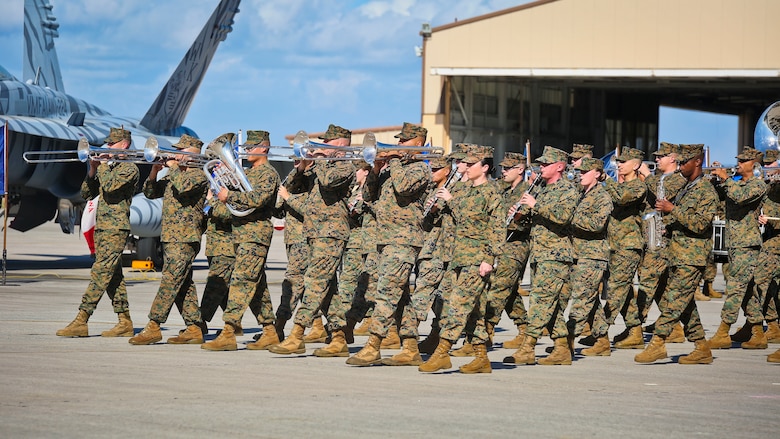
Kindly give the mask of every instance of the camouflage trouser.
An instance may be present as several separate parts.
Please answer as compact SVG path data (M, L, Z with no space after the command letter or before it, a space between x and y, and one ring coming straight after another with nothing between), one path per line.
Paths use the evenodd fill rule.
M227 300L231 277L235 262L235 257L226 255L208 256L209 270L207 280L204 288L200 306L202 319L206 322L210 322L219 306L224 310L227 308Z
M761 249L757 248L729 248L729 274L726 286L726 296L721 313L721 320L728 324L736 324L740 308L745 300L745 317L750 324L763 323L763 316L761 312L761 303L757 295L750 286Z
M704 339L705 335L694 298L695 293L703 274L704 266L696 266L681 265L670 267L668 283L662 297L660 306L661 314L655 324L655 334L664 338L668 337L679 320L683 325L687 339L692 342Z
M298 309L295 314L294 322L305 327L311 327L330 289L347 241L334 238L319 237L309 239L310 258L308 266L304 276L304 292Z
M529 304L527 334L532 337L538 339L541 335L543 328L549 327L552 322L551 338L556 339L568 336L568 330L563 315L563 310L566 304L560 301L561 292L564 286L569 280L571 263L558 261L541 261L531 265L533 278Z
M487 303L485 320L495 326L499 323L504 309L516 325L527 324L527 313L522 298L518 293L518 285L523 276L530 251L530 242L520 252L500 255L497 259L497 264L491 275L491 284L487 294Z
M418 272L415 281L415 287L414 291L411 295L410 304L404 308L399 334L403 338L417 338L419 334L418 329L419 323L426 320L437 293L437 288L440 284L443 278L445 270L445 263L439 259L421 259L417 261Z
M470 322L467 334L468 341L474 344L485 344L489 337L485 328L484 320L490 277L482 277L479 273L479 265L470 265L468 266L454 268L453 291L445 298L442 314L446 316L443 322L440 337L454 343L467 326L467 322Z
M607 285L607 299L604 311L608 324L613 325L618 314L625 310L624 320L627 327L630 328L641 325L637 311L636 296L633 287L633 282L641 257L641 251L634 249L620 249L610 251L609 270Z
M365 256L364 269L368 277L367 288L364 296L366 301L370 303L376 303L377 285L379 275L378 271L379 265L379 251L370 251Z
M372 315L373 320L369 330L371 334L376 335L382 338L386 337L391 324L395 324L395 316L397 307L405 295L408 301L409 283L410 275L421 247L405 245L388 244L379 247L379 256L377 290L374 311Z
M347 324L347 314L354 306L356 314L364 314L368 308L365 298L366 277L364 273L364 256L361 248L347 248L344 252L342 258L337 291L331 300L327 313L328 328L333 331L343 327Z
M358 322L365 318L370 317L373 312L377 288L378 271L378 252L374 251L362 254L364 263L363 267L365 279L365 287L357 292L356 296L362 294L363 296L362 300L357 298L353 304L359 304L362 306L353 306L347 313L347 318ZM377 246L371 246L374 250Z
M240 324L244 313L249 306L253 313L257 316L258 324L274 323L274 317L266 280L265 267L268 251L268 247L262 244L253 242L241 242L236 245L235 250L236 259L230 282L227 307L223 315L223 321L234 325Z
M572 267L570 274L571 296L572 301L569 313L569 327L573 326L573 335L578 336L583 332L585 324L592 313L594 317L593 320L592 335L597 338L607 335L608 327L598 295L599 286L607 268L607 262L593 259L580 259Z
M94 312L105 290L112 302L114 313L121 313L129 311L128 297L123 275L121 257L127 241L128 230L102 230L96 229L94 234L95 242L95 258L91 270L91 280L82 298L82 302L79 308L91 316Z
M663 251L653 251L647 250L642 257L642 259L637 271L639 282L639 288L636 303L641 322L645 322L653 302L659 303L668 280L668 262L664 257Z
M286 245L287 255L287 269L285 273L285 277L282 283L282 293L279 307L277 308L276 315L277 320L287 321L293 316L293 310L300 300L303 294L304 288L304 275L308 266L309 254L309 248L308 243L304 242L294 243Z
M703 280L706 282L713 282L717 274L717 264L714 259L714 255L711 251L707 257L707 264L704 271Z
M160 286L153 302L148 316L150 320L160 323L165 323L174 304L178 299L182 305L181 312L183 319L187 325L197 324L202 322L195 285L192 279L192 264L200 249L200 242L163 242L164 262Z
M763 312L766 322L778 321L777 301L778 303L778 283L780 283L780 255L761 250L756 268L759 268L754 271L754 280L759 296L759 301L763 306Z

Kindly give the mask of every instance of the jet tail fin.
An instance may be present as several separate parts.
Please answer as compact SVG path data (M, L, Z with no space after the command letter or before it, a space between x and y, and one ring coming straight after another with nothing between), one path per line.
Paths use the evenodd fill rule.
M27 81L59 91L65 92L58 60L53 40L59 36L58 31L59 25L52 13L52 7L48 0L25 0L24 7L24 44L23 81Z
M219 4L182 60L156 99L143 118L141 124L152 132L159 135L176 136L180 134L178 129L182 125L207 69L220 42L225 40L228 33L232 31L233 18L239 11L238 6L241 0L221 0Z

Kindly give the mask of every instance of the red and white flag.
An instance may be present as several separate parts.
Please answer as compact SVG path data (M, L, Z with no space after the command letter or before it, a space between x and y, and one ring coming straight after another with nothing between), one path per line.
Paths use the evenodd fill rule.
M95 198L87 202L83 212L80 225L81 225L81 230L87 242L91 255L95 255L95 249L94 232L96 224L96 214L99 197L95 197Z

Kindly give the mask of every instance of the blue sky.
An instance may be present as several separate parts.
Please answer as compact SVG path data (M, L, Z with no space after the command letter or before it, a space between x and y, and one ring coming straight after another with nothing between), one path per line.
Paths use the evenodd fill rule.
M351 0L242 0L233 31L218 49L185 123L207 141L225 132L252 129L269 129L273 145L285 145L284 136L301 130L322 131L332 122L353 129L385 126L420 120L421 59L415 56L414 46L421 45L420 25L427 21L434 27L528 2L515 0ZM49 0L58 21L60 37L55 41L67 93L91 102L116 115L142 117L214 9L218 0ZM737 117L662 108L660 115L660 140L678 143L705 143L712 148L712 158L731 164L736 153ZM15 76L22 77L23 0L4 0L0 20L0 63Z

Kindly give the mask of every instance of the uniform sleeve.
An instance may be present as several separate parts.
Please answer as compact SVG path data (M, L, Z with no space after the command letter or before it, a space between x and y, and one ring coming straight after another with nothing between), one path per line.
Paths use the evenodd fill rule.
M580 230L591 232L602 232L607 226L607 221L613 209L613 205L609 196L603 196L593 199L592 203L587 210L587 214L580 215L574 214L572 221L572 226Z
M286 205L290 207L293 211L302 216L304 213L305 202L308 196L308 193L302 193L300 194L296 194L290 195L290 197L285 201Z
M394 191L401 196L410 196L415 194L427 187L430 181L430 172L425 164L419 163L404 167L400 159L395 158L389 162L389 169Z
M627 205L635 202L643 198L646 194L647 188L644 182L640 180L634 180L638 183L631 182L620 184L611 179L607 179L606 189L612 198L613 204L618 205Z
M746 184L742 184L730 178L723 183L727 197L733 202L738 205L750 204L763 198L767 192L767 185L763 181L756 178L751 178Z
M491 224L489 231L491 234L489 238L489 254L495 257L503 253L502 249L503 245L506 240L507 229L505 224L506 212L501 195L496 192L492 198L488 201L487 209L490 214L489 220ZM494 261L483 261L491 263Z
M168 176L166 176L161 179L155 180L148 178L144 183L143 192L145 196L149 199L153 199L160 198L164 196L165 189L169 181Z
M552 223L560 225L565 225L569 224L576 209L576 206L579 201L579 191L573 188L569 190L556 190L556 188L551 192L546 192L552 196L539 197L537 203L534 207L533 214L538 216Z
M87 176L82 184L81 189L81 196L86 200L90 200L96 198L99 194L99 182L96 172L95 176L91 177Z
M324 163L317 163L313 168L321 188L328 190L336 190L346 185L351 183L354 175L354 167L349 161L343 160L338 160L334 161L328 161Z
M199 193L204 191L208 184L205 174L202 172L193 170L193 172L183 170L175 163L170 169L169 174L169 178L172 186L179 194L183 194L195 191Z
M690 201L682 205L674 207L670 213L664 217L664 222L675 222L684 228L696 234L701 234L711 227L713 218L717 211L718 198L713 191L698 191L701 195ZM709 184L707 181L702 184Z
M136 165L129 163L122 163L115 166L113 168L103 162L98 168L96 175L104 192L109 193L125 190L129 187L137 184L139 176L139 172Z
M278 173L265 171L257 174L253 174L250 180L253 190L245 192L234 191L230 191L226 201L230 204L242 210L262 207L275 202L279 184Z

